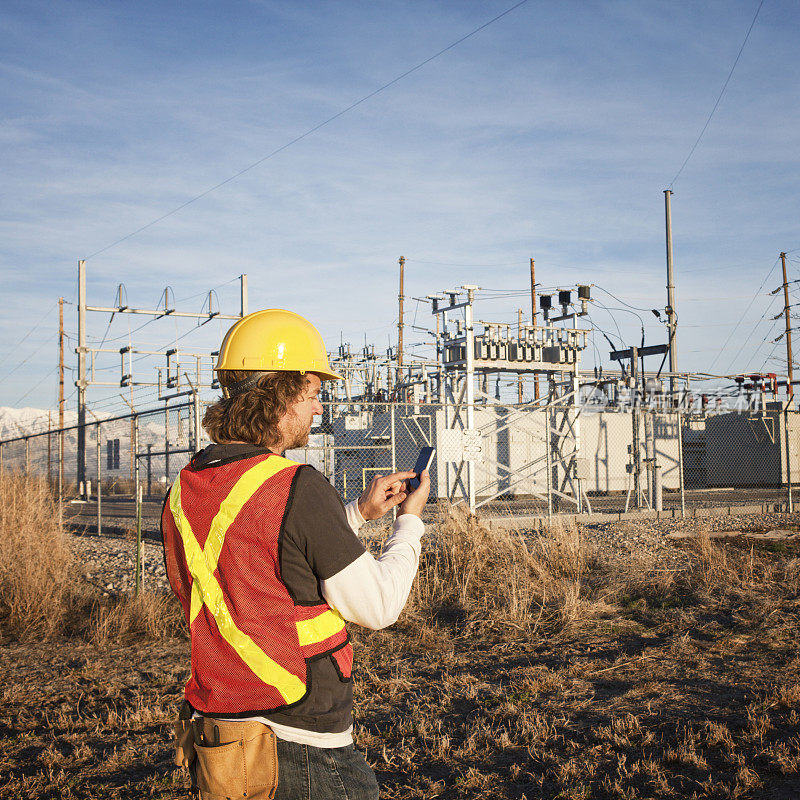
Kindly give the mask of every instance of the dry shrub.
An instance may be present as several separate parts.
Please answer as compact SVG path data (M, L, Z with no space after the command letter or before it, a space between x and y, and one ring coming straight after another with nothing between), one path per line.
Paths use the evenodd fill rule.
M754 546L744 549L715 543L705 529L701 527L697 535L690 543L694 558L686 573L687 579L710 595L724 596L728 594L740 595L758 593L767 588L778 596L796 596L800 587L797 579L800 575L800 559L773 558L767 553L757 551Z
M174 597L162 594L144 592L137 596L121 596L103 604L97 604L92 611L88 633L88 637L91 642L101 647L114 643L143 637L156 640L178 636L185 632L185 622L180 606Z
M84 637L101 646L125 638L161 638L179 635L185 627L179 604L170 596L146 594L131 598L102 599L96 590L85 583L59 521L58 507L44 479L16 474L5 474L0 477L0 631L8 637L27 641L74 634Z
M436 524L421 560L419 573L410 598L408 614L421 613L440 618L456 618L473 626L507 625L527 629L546 624L569 622L580 613L582 580L589 560L585 543L574 523L555 524L538 538L524 537L518 532L498 527L489 527L458 506L444 510Z
M0 623L5 634L23 640L52 637L72 624L71 609L86 605L87 596L78 576L78 572L59 522L58 508L44 479L7 473L0 476Z
M735 578L742 577L736 563L731 563L727 550L715 545L706 527L700 525L696 536L691 543L694 549L696 557L694 564L694 575L705 588L712 588L728 584Z

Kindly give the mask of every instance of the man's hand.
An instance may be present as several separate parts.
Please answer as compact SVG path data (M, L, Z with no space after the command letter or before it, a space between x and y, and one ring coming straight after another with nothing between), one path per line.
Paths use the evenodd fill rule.
M358 510L366 521L380 518L392 508L403 502L408 496L406 481L416 476L413 471L404 471L390 474L386 476L376 475L372 480L370 484L358 500Z
M428 498L430 490L430 479L428 470L424 470L420 475L420 484L418 488L408 494L398 510L398 515L410 514L420 517Z

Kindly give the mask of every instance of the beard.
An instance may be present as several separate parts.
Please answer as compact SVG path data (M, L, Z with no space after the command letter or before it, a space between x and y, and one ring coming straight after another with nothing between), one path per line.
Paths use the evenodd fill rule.
M287 416L283 450L288 450L300 448L307 446L309 441L310 428L302 422L292 409Z
M296 437L289 442L285 449L295 449L302 448L308 445L310 432L307 429L306 431L297 433Z

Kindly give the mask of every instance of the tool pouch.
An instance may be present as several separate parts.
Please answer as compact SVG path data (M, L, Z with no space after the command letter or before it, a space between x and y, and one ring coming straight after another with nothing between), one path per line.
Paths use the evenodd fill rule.
M277 741L271 729L259 722L221 720L209 717L204 717L193 721L196 760L193 771L195 784L202 800L215 800L220 797L235 800L271 800L276 792L278 780Z
M188 768L195 759L194 734L191 718L192 714L192 710L188 703L184 701L180 710L178 719L173 724L175 747L174 763L178 766Z

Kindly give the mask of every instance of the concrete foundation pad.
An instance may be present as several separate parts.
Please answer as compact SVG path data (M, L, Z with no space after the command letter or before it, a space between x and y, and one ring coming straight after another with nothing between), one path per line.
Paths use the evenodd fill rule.
M681 509L668 509L663 511L637 510L626 513L618 512L583 514L554 514L552 518L553 522L582 524L653 520L667 518L681 519ZM762 503L758 504L690 508L686 509L685 519L717 518L726 516L759 515L789 512L784 503ZM538 528L548 523L547 515L482 515L479 508L478 515L485 522L512 529L529 528ZM752 535L739 532L728 535ZM767 534L759 534L758 538L764 539ZM791 534L800 533L788 531Z
M759 533L751 531L732 530L728 531L713 531L708 533L709 539L743 538L753 541L789 541L795 539L800 538L800 533L793 531L776 529L765 533ZM673 540L683 540L696 538L696 533L690 532L675 532L667 534L666 538Z

